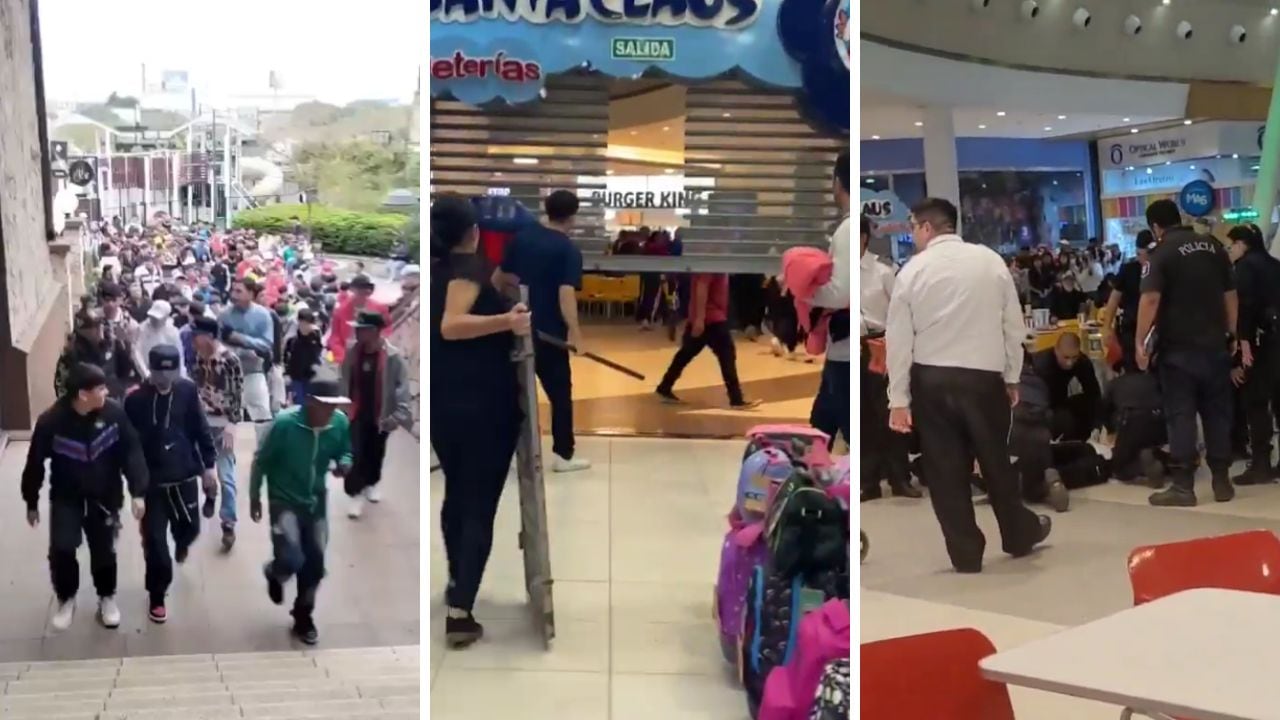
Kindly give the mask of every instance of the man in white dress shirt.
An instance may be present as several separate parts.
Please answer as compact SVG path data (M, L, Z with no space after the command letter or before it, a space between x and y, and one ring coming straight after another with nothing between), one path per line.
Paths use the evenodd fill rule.
M955 230L958 218L956 207L945 199L927 198L912 208L912 231L917 253L898 274L887 317L886 347L889 378L890 428L902 433L918 432L922 453L922 473L955 570L972 574L981 571L986 540L976 522L971 493L972 464L977 459L1001 533L1003 551L1016 557L1027 555L1050 534L1051 520L1026 508L1009 455L1010 408L1017 404L1026 330L1012 278L1003 260L988 247L965 243Z
M851 448L851 343L850 310L852 294L850 248L851 231L849 222L850 202L850 155L847 149L838 155L833 172L833 194L843 215L842 221L830 238L830 253L833 263L832 275L827 283L816 290L811 298L812 305L830 311L827 351L819 388L811 411L810 424L828 434L833 442L839 432Z
M922 498L922 491L912 486L908 460L909 443L906 436L891 431L888 426L888 377L881 371L871 371L872 345L882 341L895 278L893 269L868 250L872 227L867 215L861 215L860 302L861 358L860 381L862 385L861 406L861 501L882 498L881 481L887 479L893 496Z

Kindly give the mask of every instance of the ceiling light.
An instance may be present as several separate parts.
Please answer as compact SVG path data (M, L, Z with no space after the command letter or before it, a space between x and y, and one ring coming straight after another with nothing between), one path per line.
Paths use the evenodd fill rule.
M1191 170L1195 170L1196 168L1196 166L1194 165L1190 165L1189 168Z
M1126 166L1126 171L1132 171L1136 168L1133 166L1128 166L1127 168Z
M1140 131L1136 128L1133 128L1130 130L1131 134L1135 134L1139 132Z
M1250 169L1254 171L1256 171L1260 169L1260 166L1258 165L1252 165Z
M512 161L516 164L521 165L535 165L540 161L536 158L521 157L517 157Z
M977 129L984 130L988 127L984 124L979 124Z
M1274 16L1278 14L1280 11L1273 7L1273 8L1270 9L1270 15Z
M1052 183L1055 186L1059 185L1057 180L1053 180Z
M615 171L611 170L606 170L606 175L613 175Z
M667 126L663 126L662 130L665 132L669 131L671 127Z
M1124 117L1123 119L1122 117L1122 122L1128 123L1132 120L1128 117Z
M1150 175L1154 173L1153 172L1152 168L1148 167L1147 169L1146 167L1146 174Z
M637 131L633 130L629 132L631 136L635 136L639 133Z
M998 111L996 114L997 117L1004 117L1006 116L1006 112L1004 111Z
M723 113L722 117L727 118L733 117L732 116L732 114L728 112L724 112L726 113Z
M1067 119L1067 116L1065 115L1058 115L1057 118L1059 120L1063 120Z
M1171 161L1167 161L1163 164L1167 166L1168 166L1172 164Z
M869 177L865 179L865 183L868 184L874 184L875 181L873 177Z
M873 140L879 140L882 138L878 135L872 135L871 138Z
M1239 158L1239 154L1237 153L1233 153L1232 155L1232 159L1237 159Z
M1166 6L1170 5L1171 0L1162 0L1162 5Z
M1044 129L1045 132L1049 132L1053 130L1054 129L1050 126L1045 126Z
M1193 120L1189 119L1187 119L1183 121L1184 126L1185 125L1189 125L1188 126L1193 124Z
M914 124L915 127L923 127L924 123L921 121L916 121Z

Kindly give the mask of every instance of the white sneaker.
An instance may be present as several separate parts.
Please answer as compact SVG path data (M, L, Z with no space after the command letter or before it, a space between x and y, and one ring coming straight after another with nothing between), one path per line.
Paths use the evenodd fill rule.
M109 597L101 597L99 601L98 616L99 620L104 627L113 629L119 627L121 620L121 613L114 596Z
M552 466L553 471L559 473L573 472L588 469L592 466L591 462L585 458L577 457L570 459L565 459L555 454Z
M785 351L779 339L775 337L771 341L771 349L773 354L778 357L783 357Z
M364 497L360 495L351 498L347 514L348 518L353 519L358 519L362 516L364 507Z
M62 602L57 602L56 606L50 620L50 625L54 630L59 632L67 630L71 625L74 618L76 605L75 598Z
M382 501L382 496L379 487L376 485L365 487L363 493L364 499L371 503L378 503Z

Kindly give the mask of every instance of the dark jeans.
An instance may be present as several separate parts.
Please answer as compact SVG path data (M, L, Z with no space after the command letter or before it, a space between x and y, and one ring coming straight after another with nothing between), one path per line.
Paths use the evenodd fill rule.
M200 529L199 496L198 482L195 478L182 482L150 487L146 497L146 512L141 525L142 541L145 563L145 587L155 600L162 598L171 584L173 576L173 561L168 539L171 534L176 548L189 548L197 537Z
M911 369L912 417L922 445L922 475L928 479L929 495L954 567L969 570L981 568L986 539L977 524L972 499L972 461L976 459L999 527L1005 552L1016 555L1029 551L1039 536L1039 518L1023 504L1020 482L1010 462L1009 441L1011 411L1003 379L999 373L957 368L916 365Z
M837 432L841 433L848 444L851 440L851 393L850 378L851 364L846 361L835 361L828 359L824 364L818 392L811 410L810 425L828 434L833 445ZM884 389L878 392L884 394L884 424L887 428L888 416L887 378L884 378ZM869 403L864 399L864 407Z
M318 587L326 573L325 554L328 538L327 520L323 515L315 516L288 507L269 507L273 553L273 559L264 565L264 573L269 577L283 583L296 576L297 582L297 593L293 613L296 618L310 618L315 606Z
M722 377L728 393L730 404L742 404L743 395L736 367L736 349L727 322L705 323L704 332L696 338L691 335L691 326L686 326L681 345L672 360L658 387L661 392L671 392L686 366L705 348L709 348L718 360Z
M75 597L79 589L80 579L77 552L83 539L88 544L92 579L99 598L115 596L117 584L117 562L115 544L119 530L119 513L92 501L73 503L51 501L49 508L50 551L48 556L53 587L59 601L65 601Z
M1231 462L1232 385L1230 378L1230 358L1226 350L1179 349L1163 351L1160 355L1157 366L1161 386L1173 468L1173 482L1186 489L1191 489L1198 458L1196 418L1198 414L1203 426L1207 463L1214 472L1226 471Z
M291 380L288 386L288 390L292 405L300 405L305 402L310 381L308 380Z
M641 273L640 278L640 295L637 300L636 317L637 322L655 322L660 319L659 312L661 277L661 273Z
M1053 456L1051 442L1051 432L1047 421L1043 418L1036 420L1018 418L1013 421L1010 433L1010 454L1015 458L1014 465L1022 492L1022 496L1027 502L1042 503L1047 496L1046 471L1053 466Z
M1167 442L1168 430L1162 413L1154 411L1122 410L1116 429L1116 436L1112 454L1112 467L1114 476L1121 481L1130 481L1146 473L1139 460L1139 455L1144 450L1157 450Z
M567 350L559 348L539 340L535 340L535 372L550 403L553 444L552 449L555 454L567 460L573 458L575 450L572 389L572 380L569 354Z
M1239 396L1247 422L1252 466L1260 470L1266 471L1271 469L1271 441L1274 425L1271 403L1277 384L1277 362L1280 358L1280 348L1264 347L1256 350L1253 366L1247 371L1245 383L1239 388Z
M357 417L350 426L353 460L352 466L344 480L344 492L352 498L369 487L377 485L381 479L389 433L380 430L375 421Z
M887 376L872 373L864 369L862 373L862 401L860 410L862 449L861 474L864 487L877 488L881 479L887 479L891 485L906 485L911 481L908 460L908 436L890 430L888 425L889 409L887 393L888 381ZM847 379L848 363L828 361L827 366L844 365ZM843 396L847 401L849 395L847 389ZM824 379L821 392L825 390L826 383ZM841 431L849 432L847 424ZM838 379L833 378L833 383L838 383ZM837 375L838 369L831 372Z
M513 412L510 417L478 418L447 418L433 417L431 425L431 442L445 480L444 498L441 513L441 525L449 571L449 581L445 599L449 606L469 611L473 608L492 547L494 522L516 448L520 427L520 416Z

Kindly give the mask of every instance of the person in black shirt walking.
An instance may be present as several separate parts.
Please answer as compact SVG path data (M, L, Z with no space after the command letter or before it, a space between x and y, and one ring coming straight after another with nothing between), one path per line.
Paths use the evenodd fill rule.
M180 376L179 348L160 344L148 352L150 375L140 388L126 398L124 408L142 443L151 481L141 530L145 564L145 583L149 596L149 618L159 625L168 619L165 596L173 578L172 561L184 562L200 530L198 478L202 478L205 495L211 500L216 496L218 483L215 468L217 450L195 383ZM169 534L175 542L172 557L169 546Z
M317 369L321 364L324 348L322 333L316 325L316 315L310 308L302 308L297 313L297 332L286 340L284 347L283 360L285 372L288 378L288 393L293 404L300 405L305 401L308 391L307 386L314 377Z
M1271 462L1271 440L1273 433L1271 402L1280 374L1280 261L1267 252L1261 233L1250 226L1234 226L1227 234L1232 243L1229 254L1234 263L1238 295L1241 367L1233 371L1233 379L1239 387L1239 394L1249 430L1251 457L1248 468L1232 480L1238 485L1266 484L1275 481L1275 468ZM1251 365L1243 363L1245 359L1252 359Z
M50 545L48 560L57 602L49 624L58 632L67 629L73 621L80 578L77 556L82 540L88 543L92 579L99 597L98 620L107 628L118 627L122 619L116 599L117 571L115 544L120 525L119 513L123 505L125 478L132 501L131 508L135 520L144 518L149 478L141 444L122 407L108 398L107 377L99 367L81 362L70 369L66 393L38 418L32 436L20 485L30 527L40 523L39 495L46 476L45 464L48 460Z
M458 195L439 196L431 207L430 441L444 476L445 488L441 522L449 572L445 628L446 640L451 647L465 647L479 640L484 630L471 613L492 545L494 520L515 452L523 417L519 402L519 382L512 358L515 336L530 334L531 315L521 303L511 308L491 280L491 271L476 252L479 236L476 214L470 202Z
M1194 488L1194 476L1198 461L1196 414L1203 424L1207 462L1211 471L1214 500L1225 503L1235 496L1228 472L1231 461L1231 357L1236 344L1238 301L1231 264L1225 248L1213 237L1201 235L1182 223L1177 204L1167 199L1154 202L1146 210L1147 221L1159 242L1144 273L1138 310L1135 358L1140 369L1151 367L1154 348L1170 442L1172 485L1148 498L1156 506L1196 506ZM1248 343L1240 346L1245 367L1253 364ZM1147 336L1154 327L1157 334L1148 348Z
M1141 283L1143 271L1150 259L1149 254L1155 247L1154 236L1150 230L1139 231L1136 239L1137 249L1137 257L1123 264L1116 279L1114 289L1108 297L1105 314L1109 321L1108 331L1115 333L1121 349L1124 368L1136 369L1135 348L1135 341L1138 305L1141 293Z

